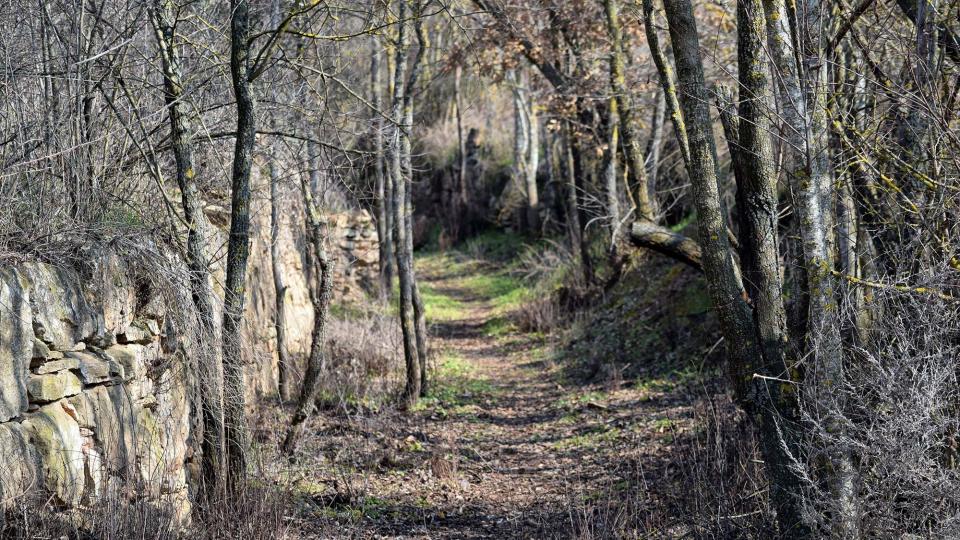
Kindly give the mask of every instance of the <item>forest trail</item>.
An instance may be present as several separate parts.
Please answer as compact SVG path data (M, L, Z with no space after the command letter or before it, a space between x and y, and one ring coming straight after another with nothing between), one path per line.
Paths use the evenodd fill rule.
M360 538L565 538L583 531L613 526L624 510L612 501L648 498L642 479L663 474L670 466L663 453L689 415L688 403L670 397L672 389L653 385L626 389L587 385L570 380L552 355L552 337L519 332L509 321L518 295L503 271L488 263L458 262L442 255L418 260L419 277L430 319L433 367L430 393L413 412L382 411L376 414L325 418L314 443L326 458L317 484L305 484L306 490L315 489L319 513L345 527L339 533Z

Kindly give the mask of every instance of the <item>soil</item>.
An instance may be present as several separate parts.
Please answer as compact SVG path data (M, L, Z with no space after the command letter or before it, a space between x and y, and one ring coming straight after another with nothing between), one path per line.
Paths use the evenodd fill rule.
M459 277L436 272L421 276L422 282L465 305L462 318L431 324L432 354L436 365L433 396L415 411L382 410L375 413L325 413L312 420L295 467L282 475L300 494L296 515L288 518L290 528L308 536L352 538L545 538L642 536L644 508L659 506L661 496L650 484L679 474L670 457L677 439L692 426L692 401L689 393L667 385L620 384L615 380L586 385L569 378L554 359L554 339L508 330L492 337L487 329L496 312L491 303L463 286Z

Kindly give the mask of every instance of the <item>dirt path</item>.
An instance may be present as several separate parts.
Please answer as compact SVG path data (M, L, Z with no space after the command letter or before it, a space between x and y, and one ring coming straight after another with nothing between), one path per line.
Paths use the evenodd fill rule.
M670 434L670 423L686 414L660 392L647 389L606 389L563 382L562 371L553 362L549 339L508 329L490 332L503 312L467 284L463 277L433 267L422 275L422 283L434 297L456 304L456 310L431 323L434 378L430 396L414 413L382 412L378 414L324 418L316 433L317 452L326 457L319 467L323 474L304 473L303 491L315 490L313 515L337 522L339 536L364 538L564 538L611 525L621 511L613 502L627 496L636 498L644 467L657 467L657 454Z

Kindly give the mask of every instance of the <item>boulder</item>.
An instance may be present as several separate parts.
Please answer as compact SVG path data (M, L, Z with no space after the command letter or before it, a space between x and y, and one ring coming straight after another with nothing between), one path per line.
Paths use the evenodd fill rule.
M56 373L40 375L31 375L28 384L28 391L31 401L41 402L42 403L54 401L70 396L78 394L82 391L82 385L80 379L70 371L61 371Z
M36 263L28 263L21 266L22 274L29 283L30 291L29 301L32 312L33 330L42 341L56 350L65 351L74 349L76 344L96 335L101 332L101 318L87 300L78 277L75 273L46 264Z
M83 440L78 423L64 408L63 402L55 402L40 408L38 412L29 415L23 423L23 428L31 444L36 448L42 473L43 485L55 495L59 502L67 506L76 506L80 501L85 488L85 464L83 449Z
M120 364L109 357L105 355L99 355L94 352L80 351L66 352L66 359L75 359L79 364L77 370L83 383L87 385L102 383L110 381L116 377L124 378L124 369Z
M27 384L30 361L33 355L33 331L29 295L25 281L18 271L10 269L0 270L0 423L19 416L27 410L28 402Z
M40 472L39 456L33 446L29 444L28 438L21 425L14 423L0 424L0 454L3 460L3 465L0 469L0 504L8 506L30 490L42 486L42 480L39 476Z
M74 417L81 428L93 431L93 437L99 444L99 456L107 470L116 475L126 476L125 471L132 465L135 454L135 442L138 437L136 431L136 417L133 404L121 385L95 387L69 399L67 409Z
M63 358L63 359L47 361L39 364L34 371L38 374L47 374L56 373L60 371L75 369L78 369L80 365L79 361L75 358Z

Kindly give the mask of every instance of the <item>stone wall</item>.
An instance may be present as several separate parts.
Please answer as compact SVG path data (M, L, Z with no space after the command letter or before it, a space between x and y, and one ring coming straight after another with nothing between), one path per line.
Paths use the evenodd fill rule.
M81 272L38 262L0 269L0 508L30 493L63 509L93 505L107 497L123 497L142 501L182 522L189 514L190 420L189 379L184 350L192 347L178 338L177 325L169 319L178 314L138 283L122 258L109 251L87 254L92 266ZM245 319L248 403L254 409L259 396L276 394L277 355L273 328L274 292L269 246L269 215L260 199L255 208ZM364 211L328 215L329 250L336 262L335 299L339 302L358 300L374 288L377 278L377 237L370 216ZM302 361L308 348L313 319L304 273L305 259L301 218L290 212L280 234L283 271L287 285L287 325L293 359ZM181 294L190 301L185 282Z
M367 295L376 293L378 285L379 246L376 228L370 215L366 210L338 213L328 216L330 247L332 255L335 259L334 288L334 296L339 301L356 301Z
M107 254L98 257L89 277L47 264L31 263L0 270L0 499L5 507L27 493L38 494L61 509L93 504L107 496L143 497L155 508L171 513L175 519L184 519L189 510L186 464L190 429L189 404L180 357L166 350L163 311L139 304L135 289L118 256Z
M245 320L245 333L248 350L248 403L254 403L258 396L272 396L277 394L278 355L276 349L276 335L273 320L276 305L270 253L269 218L269 202L261 199L254 201L253 229L257 232L252 240L249 268ZM334 301L338 303L358 302L376 291L378 276L378 233L368 212L360 210L326 214L329 256L334 260ZM282 219L280 236L282 271L286 286L285 322L290 353L300 374L310 345L313 317L305 276L306 244L303 234L303 213L296 200L292 200ZM295 373L295 380L299 384L299 375Z

